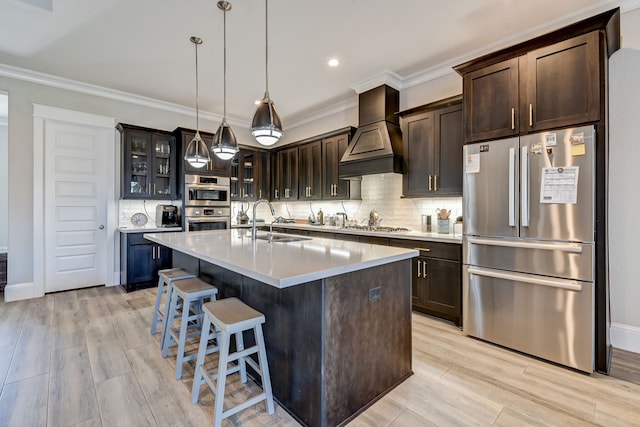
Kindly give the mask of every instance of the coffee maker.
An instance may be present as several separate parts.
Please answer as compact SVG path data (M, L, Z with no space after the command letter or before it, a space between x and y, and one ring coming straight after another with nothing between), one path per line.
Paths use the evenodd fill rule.
M176 227L180 225L178 216L178 207L174 205L161 205L156 205L156 225L159 227Z

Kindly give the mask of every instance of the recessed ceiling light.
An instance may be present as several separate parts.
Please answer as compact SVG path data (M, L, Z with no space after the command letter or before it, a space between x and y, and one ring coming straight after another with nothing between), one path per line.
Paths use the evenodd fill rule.
M331 58L330 60L329 58L328 65L331 67L337 67L339 64L339 60L335 58Z

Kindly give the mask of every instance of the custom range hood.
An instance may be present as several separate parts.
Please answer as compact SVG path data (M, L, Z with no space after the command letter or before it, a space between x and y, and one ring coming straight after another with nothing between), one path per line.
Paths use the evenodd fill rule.
M383 85L359 94L359 126L339 164L339 178L346 179L354 179L366 175L385 173L404 173L404 166L402 137L397 114L399 107L399 93L396 89Z

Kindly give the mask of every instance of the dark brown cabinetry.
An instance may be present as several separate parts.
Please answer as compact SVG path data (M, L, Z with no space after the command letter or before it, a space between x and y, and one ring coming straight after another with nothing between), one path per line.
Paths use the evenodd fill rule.
M274 200L281 200L285 201L292 200L298 200L298 147L287 148L277 152L277 179L278 183L277 188L274 189Z
M230 172L230 161L220 159L210 152L211 162L202 168L196 168L189 165L184 159L185 152L189 144L195 135L195 131L190 129L181 128L177 128L174 132L177 140L180 144L180 156L177 160L181 174L205 175L210 176L229 176ZM214 135L206 132L200 132L201 137L209 149L210 149Z
M316 200L322 198L322 141L314 141L316 142L307 143L299 146L299 200Z
M118 129L121 133L122 147L122 165L123 169L121 194L123 199L159 199L168 200L177 198L176 171L176 139L172 133L119 123Z
M406 172L403 177L403 196L408 197L462 196L462 157L463 135L462 112L462 96L457 96L431 104L413 109L401 114L403 139L406 167Z
M172 253L170 249L154 243L144 238L142 232L138 233L121 233L121 283L127 292L156 284L158 279L157 274L159 270L171 267L172 261Z
M349 133L329 137L322 140L322 169L324 173L323 177L322 194L323 199L345 199L349 198L349 181L339 179L338 167L341 158L346 151L349 141Z
M241 200L254 201L259 199L268 197L269 191L269 156L267 152L257 150L241 148L238 153L231 163L230 186L231 200Z
M463 74L465 142L471 142L512 136L518 134L571 126L600 120L600 54L599 31L593 31L532 50L520 55L467 72L463 72L464 66L458 70Z

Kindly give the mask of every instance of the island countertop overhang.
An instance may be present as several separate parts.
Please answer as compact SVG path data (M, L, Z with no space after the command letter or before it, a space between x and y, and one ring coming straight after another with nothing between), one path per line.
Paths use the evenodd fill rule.
M270 243L264 240L252 241L246 230L233 229L227 230L192 232L145 233L144 238L172 249L236 272L277 288L284 288L316 280L403 260L409 259L420 255L417 250L330 239L318 238L293 242L282 242Z

